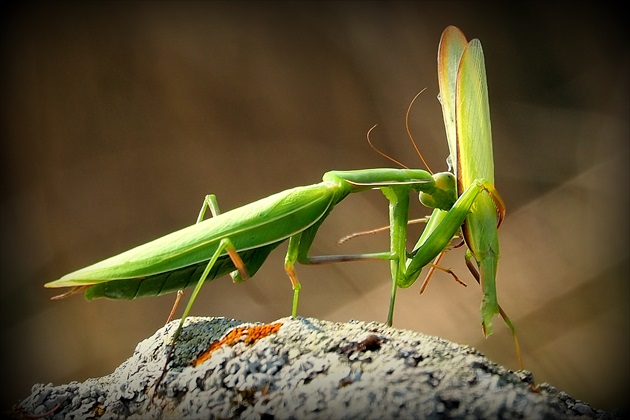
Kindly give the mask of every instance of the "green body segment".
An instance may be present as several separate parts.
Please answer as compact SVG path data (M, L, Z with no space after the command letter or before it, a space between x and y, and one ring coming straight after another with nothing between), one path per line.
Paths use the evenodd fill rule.
M383 168L379 169L348 171L332 171L325 174L321 183L289 189L182 229L145 244L64 276L59 280L47 283L45 287L65 287L88 286L84 296L88 299L103 297L118 299L131 299L147 296L154 296L176 291L197 283L211 256L218 250L223 239L229 239L243 261L250 276L258 270L272 250L291 237L299 238L296 259L308 261L307 253L319 227L332 208L350 193L376 188L401 188L408 192L410 189L436 195L436 205L450 209L456 197L454 189L445 192L427 171ZM222 252L204 280L209 281L234 271L235 267L226 252ZM401 224L406 228L406 220Z
M460 30L451 26L443 32L438 54L438 67L440 90L440 95L451 158L457 180L457 189L460 194L480 179L494 185L494 167L488 93L484 58L481 43L476 39L468 42ZM481 307L483 332L487 335L492 334L492 318L499 313L496 292L496 277L499 255L499 248L497 228L498 222L497 208L494 199L485 191L473 203L462 229L466 245L478 265L483 296Z
M456 113L457 129L457 153L458 189L461 191L469 186L475 179L484 179L494 185L494 166L489 105L484 56L479 40L474 39L469 44L462 56L458 75ZM496 290L496 277L499 257L498 218L495 202L489 194L485 193L480 195L474 204L462 228L466 243L479 267L483 297L481 305L482 311L482 322L484 334L488 335L492 333L492 318L499 313Z
M158 296L193 286L198 282L207 264L207 260L184 267L141 278L133 278L107 281L93 285L85 291L85 299L90 300L97 298L122 299L133 299L144 297ZM240 254L250 276L254 275L262 265L268 256L282 241L245 251ZM231 260L227 255L223 255L215 263L205 281L210 281L228 274L236 270L236 268Z
M312 186L295 188L281 192L182 229L85 268L69 274L54 282L46 284L46 287L60 287L95 284L113 280L133 278L141 278L182 268L206 261L217 248L222 238L229 237L240 252L268 245L285 239L315 222L322 213L332 205L334 197L328 184L321 183ZM280 216L285 223L275 223Z

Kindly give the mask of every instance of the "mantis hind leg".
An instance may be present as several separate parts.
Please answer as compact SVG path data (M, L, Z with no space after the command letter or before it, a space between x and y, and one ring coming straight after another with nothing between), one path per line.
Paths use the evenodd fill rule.
M176 298L168 317L166 324L170 323L173 320L177 310L179 306L179 304L184 294L184 290L183 289L179 289L176 293Z
M162 372L155 385L155 389L156 391L166 372L171 359L175 344L183 328L185 321L191 310L195 300L210 272L220 255L225 251L227 252L236 267L241 267L244 269L245 265L242 260L238 255L234 246L228 238L221 239L221 241L217 249L208 262L204 271L200 277L193 291L186 307L183 313L177 328L174 333L170 344L168 350L166 361Z
M221 241L217 249L210 259L204 271L200 277L192 293L188 303L182 315L179 327L174 336L174 342L183 326L185 320L188 315L197 296L209 274L212 268L223 251L227 252L235 266L241 269L245 270L245 265L240 257L231 241L227 238L221 239Z
M210 194L205 196L203 203L195 223L199 223L204 220L207 210L210 210L212 217L218 216L221 212L215 194ZM247 271L242 261L238 265L237 262L241 260L234 251L234 255L230 254L230 257L238 269L230 274L234 282L238 282L245 281L249 276ZM173 320L185 290L181 289L177 291L177 295L166 323L167 324Z
M204 201L200 210L196 223L198 223L204 220L206 211L209 209L211 211L212 217L215 217L221 213L219 208L218 203L214 194L210 194L205 196Z

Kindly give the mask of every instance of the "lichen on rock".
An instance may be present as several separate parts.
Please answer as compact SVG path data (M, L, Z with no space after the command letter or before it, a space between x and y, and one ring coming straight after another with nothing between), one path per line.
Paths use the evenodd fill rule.
M34 416L48 413L51 419L71 418L262 418L297 419L362 418L425 418L438 417L461 418L614 418L622 416L595 409L546 384L538 385L536 391L529 372L512 372L490 361L474 349L420 333L392 328L380 323L355 321L336 323L310 318L284 318L267 325L251 324L224 318L203 318L189 317L177 343L166 373L160 381L170 341L179 321L173 321L139 344L131 357L109 375L59 386L36 384L30 395L19 403L12 414ZM194 362L205 352L209 356L195 366Z

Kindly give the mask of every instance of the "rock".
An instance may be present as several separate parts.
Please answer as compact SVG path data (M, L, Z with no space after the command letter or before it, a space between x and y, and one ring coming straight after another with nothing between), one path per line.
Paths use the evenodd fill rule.
M247 324L226 318L198 318L190 317L175 347L167 372L161 379L170 340L178 321L172 322L138 345L133 355L109 375L59 386L36 384L30 395L13 408L12 416L40 416L47 413L51 419L74 418L252 418L307 419L396 418L622 418L621 413L600 411L546 384L534 386L531 374L525 371L511 372L492 362L474 349L420 333L392 328L379 323L358 322L336 323L310 318L283 318L269 325Z

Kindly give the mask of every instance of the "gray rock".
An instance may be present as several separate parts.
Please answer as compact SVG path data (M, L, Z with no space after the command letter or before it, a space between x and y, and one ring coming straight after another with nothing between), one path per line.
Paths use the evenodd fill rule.
M213 351L210 358L196 367L191 364L212 343L219 341L237 326L250 327L256 325L223 318L198 318L190 317L176 345L167 371L158 385L165 364L170 340L178 321L172 322L138 345L133 355L108 376L58 386L38 384L32 388L32 394L15 406L12 416L40 416L47 412L52 419L73 418L244 418L316 419L449 418L622 418L621 413L600 411L546 384L539 385L533 391L532 375L525 371L511 372L490 361L474 349L420 333L392 328L379 323L358 322L336 323L309 318L284 318L275 322L283 324L277 332L249 342L254 330L236 336L234 342L222 344Z

